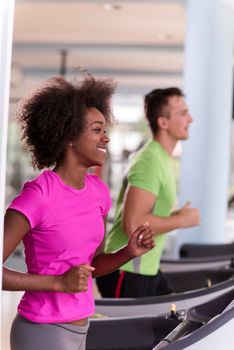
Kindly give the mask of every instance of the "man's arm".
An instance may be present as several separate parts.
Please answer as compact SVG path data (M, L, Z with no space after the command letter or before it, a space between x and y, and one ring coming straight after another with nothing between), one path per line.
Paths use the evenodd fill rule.
M144 222L148 222L154 233L156 235L169 232L175 229L196 226L200 224L199 212L197 208L191 208L189 203L186 203L185 206L172 215L168 217L163 217L157 216L152 214L153 209L157 200L155 195L150 192L140 188L132 186L128 186L125 196L122 217L122 223L124 231L129 235L140 223Z

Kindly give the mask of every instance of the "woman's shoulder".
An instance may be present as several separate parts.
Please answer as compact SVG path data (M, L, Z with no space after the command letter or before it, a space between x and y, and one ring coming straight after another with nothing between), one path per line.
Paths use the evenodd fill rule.
M51 191L52 186L53 182L54 182L53 177L51 174L52 172L46 170L39 174L37 176L30 180L25 183L24 186L23 190L30 191L31 191L38 194L44 197L48 195Z
M109 192L109 189L105 182L98 176L97 175L88 173L86 176L88 182L97 188L100 188L102 191L103 189Z
M96 175L92 174L87 174L87 179L89 183L88 189L89 187L90 192L92 191L93 198L96 198L101 205L102 210L102 214L105 218L106 217L110 208L112 203L111 198L110 191L108 187L100 177Z

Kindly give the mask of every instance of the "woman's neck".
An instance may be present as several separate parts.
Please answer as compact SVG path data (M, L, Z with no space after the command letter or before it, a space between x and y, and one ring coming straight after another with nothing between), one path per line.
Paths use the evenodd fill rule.
M64 164L59 164L52 170L56 173L57 173L65 184L76 189L80 189L84 188L85 184L85 177L87 170L87 169L77 166L69 167L62 165Z

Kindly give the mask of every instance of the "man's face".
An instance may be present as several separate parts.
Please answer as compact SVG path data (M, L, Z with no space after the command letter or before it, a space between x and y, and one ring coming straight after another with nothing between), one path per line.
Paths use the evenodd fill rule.
M167 122L166 120L167 125L166 129L168 133L168 135L176 141L181 140L185 140L189 138L189 127L193 120L190 114L186 103L183 97L175 96L173 96L169 98L169 102L167 107L169 114L168 112Z

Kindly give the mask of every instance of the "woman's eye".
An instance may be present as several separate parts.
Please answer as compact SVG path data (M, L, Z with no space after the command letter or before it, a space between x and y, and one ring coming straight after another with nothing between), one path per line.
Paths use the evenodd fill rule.
M94 131L98 133L102 130L99 128L95 128Z

